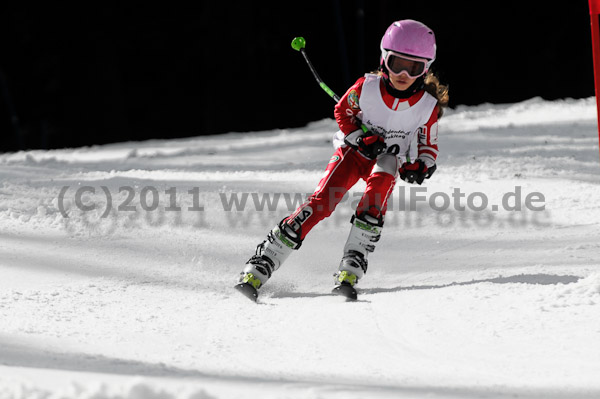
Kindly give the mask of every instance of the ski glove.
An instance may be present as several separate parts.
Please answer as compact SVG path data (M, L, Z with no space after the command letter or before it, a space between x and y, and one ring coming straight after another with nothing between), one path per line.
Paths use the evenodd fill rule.
M377 156L384 152L387 146L386 145L383 137L369 131L365 132L361 130L357 130L345 136L344 142L349 146L355 149L367 158L372 160L377 158Z
M416 183L421 185L424 179L429 179L433 174L437 168L435 164L428 168L422 160L418 159L413 163L405 162L399 170L400 178L405 181L409 183Z

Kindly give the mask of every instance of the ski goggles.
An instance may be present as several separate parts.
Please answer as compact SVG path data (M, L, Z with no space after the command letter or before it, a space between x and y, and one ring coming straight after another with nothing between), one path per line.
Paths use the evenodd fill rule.
M390 73L394 75L398 75L404 72L411 78L416 78L423 75L427 70L429 60L422 58L412 57L388 51L385 60L385 65Z

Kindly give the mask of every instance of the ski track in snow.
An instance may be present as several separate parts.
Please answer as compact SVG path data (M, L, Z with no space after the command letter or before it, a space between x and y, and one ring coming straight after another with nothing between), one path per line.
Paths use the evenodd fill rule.
M360 182L333 215L312 231L302 246L263 288L257 306L231 289L243 265L269 229L313 191L332 152L330 139L336 128L334 120L322 120L301 128L172 140L156 140L72 149L0 153L0 398L18 399L175 399L259 397L271 398L600 398L600 209L600 171L595 99L550 101L537 98L516 104L457 107L441 119L439 170L419 191L399 182L390 206L382 239L370 258L370 270L359 286L359 302L347 303L329 294L355 203L365 186ZM507 210L501 205L520 206L532 192L544 210ZM453 193L459 189L459 205L472 204L464 211L455 210ZM427 197L410 211L410 195ZM489 202L485 210L468 209L480 206L483 194Z

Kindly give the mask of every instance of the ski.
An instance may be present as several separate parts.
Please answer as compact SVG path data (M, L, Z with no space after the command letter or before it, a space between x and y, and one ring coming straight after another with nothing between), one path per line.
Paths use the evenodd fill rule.
M258 297L258 293L257 291L251 284L247 283L240 283L234 286L234 288L242 294L254 302L256 302Z
M344 282L341 283L341 284L335 287L332 291L333 294L343 296L347 298L347 300L352 301L357 300L357 292L354 288L353 286L348 283Z
M349 301L353 301L357 300L357 291L349 284L345 282L335 287L332 291L333 294L345 297ZM251 284L247 283L239 283L233 287L243 295L254 302L257 302L258 292Z

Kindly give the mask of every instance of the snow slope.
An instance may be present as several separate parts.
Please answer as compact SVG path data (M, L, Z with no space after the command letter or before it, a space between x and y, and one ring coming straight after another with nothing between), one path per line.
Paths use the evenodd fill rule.
M313 230L300 249L263 289L258 306L231 290L241 268L268 230L313 191L331 154L330 139L336 128L334 120L315 122L305 128L59 150L0 154L0 398L16 399L281 398L599 398L600 389L600 172L595 99L544 101L538 98L516 104L457 107L441 120L439 169L421 188L398 184L378 249L371 255L369 272L360 285L360 301L350 304L328 294L348 230L350 214L365 185L360 182L331 217Z

